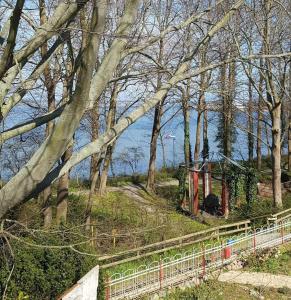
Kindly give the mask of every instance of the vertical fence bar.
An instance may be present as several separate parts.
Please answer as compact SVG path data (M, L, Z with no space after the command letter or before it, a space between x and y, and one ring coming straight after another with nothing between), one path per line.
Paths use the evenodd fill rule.
M220 252L222 253L220 253L222 264L223 266L224 262L224 255L223 246L223 242L221 239L221 247Z
M284 226L282 221L280 222L281 226L281 234L282 244L284 244Z
M160 290L162 290L163 284L163 267L162 260L160 260L159 269L159 280Z
M105 298L106 300L110 300L110 280L108 276L106 279L106 285Z
M253 248L255 254L256 252L256 230L254 230L253 241Z
M206 256L205 251L205 247L203 244L203 251L202 264L203 272L202 276L205 277L206 273Z

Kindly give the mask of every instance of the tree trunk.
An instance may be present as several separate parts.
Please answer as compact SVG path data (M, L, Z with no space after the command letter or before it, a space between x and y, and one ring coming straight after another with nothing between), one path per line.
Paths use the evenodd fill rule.
M277 106L273 108L272 115L272 126L273 124L272 131L272 170L273 174L272 178L273 188L273 198L274 206L280 208L282 207L282 200L281 177L281 104L278 104Z
M57 193L57 203L56 222L57 224L64 223L65 225L67 218L68 201L69 189L69 172L66 173L60 177L58 184ZM73 150L73 140L71 144L67 149L62 157L62 161L63 165L65 163L71 158Z
M98 192L100 196L103 196L105 194L106 190L108 175L109 170L110 166L110 161L111 163L115 143L111 144L113 145L108 146L105 157L102 172L100 177L100 181L99 190Z
M209 151L208 134L208 113L206 107L203 114L203 156L204 158L208 158L209 156Z
M289 108L288 123L289 121L288 128L288 171L291 172L291 65L289 65L289 100L287 104Z
M44 84L47 90L47 94L48 112L55 110L55 93L56 83L51 75L51 70L48 64L44 70L44 77L45 79ZM51 226L52 220L52 210L50 201L52 192L51 191L51 186L49 186L42 192L42 209L44 220L44 227L47 228ZM39 0L40 12L40 25L47 23L46 9L44 0ZM54 123L55 122L51 121L46 124L46 139L52 132ZM46 55L48 50L47 44L48 43L44 43L41 47L41 55L43 59Z
M106 152L103 166L102 173L100 177L99 191L98 192L100 196L104 195L106 190L108 174L109 169L112 158L113 152L115 146L115 142L108 146L106 150ZM106 123L106 129L108 130L114 126L116 121L116 107L118 94L120 90L120 87L115 82L111 96L109 109L108 111Z
M100 127L99 120L99 99L98 101L94 106L90 113L91 119L91 141L95 141L98 137L99 133L99 125ZM94 175L98 170L98 153L97 155L96 153L91 156L90 171L90 182L92 182Z
M198 164L200 151L201 129L201 121L202 113L200 107L199 108L200 104L198 101L198 109L197 113L196 128L195 144L194 153L194 164L195 168L198 168Z
M205 109L206 104L205 101L205 91L207 87L208 83L207 75L208 74L205 73L201 74L200 87L198 102L197 113L198 113L197 117L196 128L196 136L195 140L194 157L194 162L199 160L200 151L201 135L201 130L202 114ZM206 51L207 49L205 45L201 50L201 65L203 68L206 64ZM195 167L198 168L198 164L195 163Z
M262 111L263 107L263 101L262 97L263 89L263 77L261 73L260 72L259 87L258 86L259 94L258 104L257 119L257 170L260 171L262 167L262 140L261 142L262 136L262 125L263 115ZM263 60L260 60L260 64L261 68L263 66L262 61Z
M190 149L190 113L189 109L190 87L190 81L188 78L187 82L186 93L187 94L183 95L182 104L183 112L184 132L184 154L185 164L188 169L190 165L190 155L191 157Z
M99 177L99 169L102 162L101 155L101 153L100 152L97 158L98 163L97 164L97 170L93 175L91 182L89 196L86 207L85 213L85 217L86 231L89 232L90 230L91 219L91 215L93 203L93 197L95 193L96 188Z
M253 133L254 129L253 118L253 95L252 84L250 80L249 79L248 90L249 94L248 105L248 159L250 164L253 164L254 142L254 137ZM252 69L250 66L250 75L252 70Z
M154 191L155 189L155 175L156 167L155 169L156 157L157 145L158 139L160 132L161 120L163 112L163 106L165 98L162 98L164 99L155 106L154 120L153 124L151 140L150 147L150 155L148 171L147 178L146 189L150 191ZM164 44L162 38L160 41L159 48L158 61L161 65L163 58L163 48ZM158 90L161 86L162 80L161 75L162 74L158 73L157 78L157 83L156 90Z
M155 167L156 159L157 143L159 135L160 129L160 123L161 121L163 101L162 101L156 105L153 125L151 141L150 146L150 155L148 173L147 180L146 189L153 191L155 190L154 183L155 185Z

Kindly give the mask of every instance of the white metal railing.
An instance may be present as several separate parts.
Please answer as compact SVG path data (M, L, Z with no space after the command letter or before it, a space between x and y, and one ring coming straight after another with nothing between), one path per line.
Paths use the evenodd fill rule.
M177 254L172 257L165 257L159 261L155 261L147 265L142 265L135 269L130 269L125 272L114 274L106 280L105 286L106 300L131 299L139 298L142 295L149 294L180 283L190 280L201 280L210 271L220 267L236 259L239 255L248 251L252 251L281 244L291 239L291 220L289 219L277 224L261 227L261 228L238 235L230 237L222 241L218 241L211 244L204 244L200 249Z

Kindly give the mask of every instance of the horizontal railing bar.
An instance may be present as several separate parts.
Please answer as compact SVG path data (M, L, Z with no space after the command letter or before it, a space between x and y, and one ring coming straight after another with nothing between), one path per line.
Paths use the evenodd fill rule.
M110 259L117 258L124 255L131 254L136 252L143 251L148 249L165 245L177 242L181 243L180 242L186 239L186 240L191 238L194 237L205 234L214 232L221 229L224 229L247 224L251 223L250 219L238 222L224 225L223 225L211 228L186 235L170 239L164 241L151 244L141 247L136 248L126 251L120 252L116 254L112 255L108 255L97 258L99 262Z

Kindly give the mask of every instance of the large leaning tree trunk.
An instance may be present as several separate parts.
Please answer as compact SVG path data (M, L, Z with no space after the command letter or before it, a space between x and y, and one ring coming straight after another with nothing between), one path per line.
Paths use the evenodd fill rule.
M94 99L98 98L111 78L114 71L121 58L121 54L126 44L127 35L131 26L134 21L139 0L129 0L126 4L125 12L121 20L116 33L117 38L115 39L92 80L93 88L92 93L90 90L92 74L96 63L97 51L96 47L98 35L96 34L97 14L95 9L92 19L91 26L91 37L88 42L88 44L81 57L80 68L76 85L75 92L70 103L65 107L52 133L39 148L25 166L1 189L0 196L0 218L11 208L25 200L35 190L38 185L46 176L67 148L73 136L88 105L88 99Z
M66 224L67 216L68 205L69 189L69 170L59 178L57 188L57 198L56 219L56 223L58 226L61 222ZM64 79L63 88L63 95L62 102L64 106L70 99L72 99L72 93L73 79L74 73L73 68L74 62L73 53L70 53L67 58L66 63L66 74ZM68 147L64 153L61 158L61 163L64 164L71 158L73 152L74 138L73 138L70 143ZM69 38L68 43L68 48L70 48L71 41ZM82 49L85 47L83 46L80 48Z

